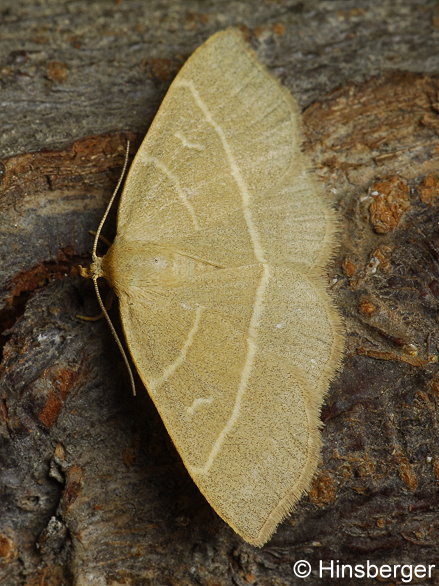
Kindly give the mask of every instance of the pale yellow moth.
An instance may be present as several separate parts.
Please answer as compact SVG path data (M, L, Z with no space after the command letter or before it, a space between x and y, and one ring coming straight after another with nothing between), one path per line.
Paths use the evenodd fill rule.
M318 462L320 446L319 413L324 394L340 360L343 338L339 317L326 290L324 268L332 254L336 228L334 213L325 203L302 150L299 108L289 92L267 72L237 30L229 29L211 36L187 61L172 84L130 168L119 205L117 236L105 257L94 256L88 275L95 280L103 275L117 292L126 342L141 379L150 394L189 473L212 507L240 536L253 545L262 546L309 486Z

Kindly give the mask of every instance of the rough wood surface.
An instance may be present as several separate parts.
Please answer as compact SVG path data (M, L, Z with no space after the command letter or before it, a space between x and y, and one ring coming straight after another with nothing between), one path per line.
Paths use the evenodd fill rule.
M349 563L437 563L438 557L438 414L439 386L437 313L439 292L439 14L436 1L279 1L97 2L3 0L0 7L1 154L0 175L0 317L2 356L0 373L0 583L6 586L124 584L281 585L337 583L317 576L319 560ZM95 228L118 176L127 136L139 142L176 71L195 47L214 31L230 25L242 26L262 60L282 79L303 105L308 151L341 217L340 249L328 274L347 323L348 345L344 364L328 395L322 415L324 421L322 462L312 490L267 546L259 550L245 544L212 512L188 477L150 401L143 393L131 397L127 376L106 324L82 322L74 316L97 311L91 286L77 276L77 265L86 263L92 240L87 231ZM305 581L294 576L293 564L301 558L310 562L315 573ZM413 583L439 584L438 574ZM105 234L112 236L111 220Z

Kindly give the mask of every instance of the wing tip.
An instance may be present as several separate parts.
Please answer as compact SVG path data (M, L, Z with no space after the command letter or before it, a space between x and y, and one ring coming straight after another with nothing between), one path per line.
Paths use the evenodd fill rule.
M312 480L315 476L320 458L321 439L318 427L310 433L309 440L310 446L307 463L303 470L301 477L279 502L269 515L259 530L256 534L251 534L238 530L232 523L228 522L232 529L242 537L246 542L255 547L261 548L268 542L276 531L279 525L292 513L299 502L304 495L309 492Z

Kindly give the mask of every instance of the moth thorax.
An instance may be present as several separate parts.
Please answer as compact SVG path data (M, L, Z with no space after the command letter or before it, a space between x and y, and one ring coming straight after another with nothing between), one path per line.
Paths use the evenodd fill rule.
M174 286L182 282L190 275L200 269L200 263L183 255L179 252L165 246L146 242L130 241L117 237L102 261L102 274L118 294L127 293L134 287L153 288L159 286Z

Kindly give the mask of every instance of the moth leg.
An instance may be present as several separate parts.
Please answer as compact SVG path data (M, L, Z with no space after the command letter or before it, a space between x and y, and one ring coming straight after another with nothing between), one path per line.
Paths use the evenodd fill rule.
M92 316L88 316L80 314L76 314L75 317L83 321L95 322L105 317L103 311L101 311L96 315ZM107 311L109 311L112 305L114 298L114 292L110 289L105 296L105 300L104 304Z
M112 244L106 237L101 234L99 234L98 239L100 241L107 245L109 248ZM94 236L96 236L97 232L92 230L89 230L89 233Z

